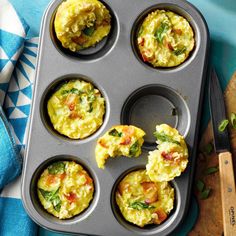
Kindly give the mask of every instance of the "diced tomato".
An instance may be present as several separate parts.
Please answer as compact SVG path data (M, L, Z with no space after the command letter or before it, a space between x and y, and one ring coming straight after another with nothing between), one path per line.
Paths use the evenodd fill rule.
M66 177L66 173L62 173L64 174L60 174L60 179L62 180Z
M72 111L69 116L69 118L73 119L80 118L81 119L82 118L81 115L77 114L79 113L75 111Z
M118 186L118 190L121 195L122 195L125 190L129 189L130 185L130 184L125 182L121 182Z
M126 126L121 130L123 131L125 135L130 135L130 136L134 134L135 130L135 128L131 126Z
M86 181L85 185L86 184L91 184L93 182L92 178L91 178L87 175L85 175Z
M67 199L67 200L71 202L75 202L77 198L77 195L75 193L71 192L67 195L65 193L64 195Z
M159 224L163 222L167 217L167 215L163 209L158 209L155 213L157 214L158 218L153 219L153 223L155 224Z
M150 61L149 60L149 58L145 55L147 54L142 53L141 56L142 54L142 58L144 62Z
M156 184L153 182L142 182L141 185L142 185L144 194L146 199L145 198L145 202L149 204L152 203L156 202L158 199L158 190Z
M161 154L165 160L168 160L173 161L173 153L169 153L163 152Z
M167 45L170 50L173 51L174 49L169 41Z
M131 137L129 136L125 136L124 138L123 136L121 143L120 141L120 145L127 145L131 143Z
M180 29L173 29L173 32L179 35L183 34L182 33L182 30Z
M100 139L98 142L102 147L107 148L108 148L108 147L103 139Z
M75 36L71 38L72 41L77 44L82 45L87 41L87 39L81 35L82 36L77 37L79 36Z
M140 38L138 43L140 46L144 46L145 39L144 38Z
M76 94L69 94L66 98L65 103L64 101L65 105L67 105L70 110L70 111L74 110L76 104L77 96Z
M56 179L56 175L49 174L46 179L46 185L50 186L51 185L55 183L56 183L57 177Z

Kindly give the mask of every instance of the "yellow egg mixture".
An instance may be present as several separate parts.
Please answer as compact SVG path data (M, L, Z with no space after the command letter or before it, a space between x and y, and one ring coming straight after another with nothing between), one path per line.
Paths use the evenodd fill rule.
M188 160L188 149L184 139L178 132L175 128L173 128L166 124L156 125L156 131L154 134L157 139L158 149L153 151L149 152L148 160L148 164L146 165L147 173L151 180L159 182L164 181L168 181L172 180L183 172L187 166Z
M82 167L82 166L72 161L59 161L53 163L44 170L39 179L37 185L37 191L39 199L45 209L50 213L60 219L65 219L70 218L77 215L83 211L88 207L90 202L93 198L94 188L93 181L86 171Z
M143 227L148 224L159 224L166 220L169 214L174 206L174 189L166 182L152 182L146 173L146 170L139 170L131 172L124 177L119 184L116 191L116 201L122 214L126 220L138 226Z
M106 132L103 136L98 139L95 150L95 154L98 167L100 168L104 168L106 160L110 157L122 156L131 157L138 157L141 153L141 147L144 141L143 137L145 134L145 132L139 128L135 127L136 126L120 125L116 125L118 126L114 126Z
M161 10L157 10L147 15L140 27L138 31L137 42L138 48L142 57L143 61L151 64L155 67L171 67L176 66L180 64L185 61L189 54L194 48L194 34L192 29L188 21L184 18L175 13L170 11Z
M63 47L70 49L72 51L76 51L93 46L100 41L109 34L111 27L111 17L109 12L105 6L101 2L97 0L66 0L58 7L55 18L54 24L56 35Z
M71 80L62 85L51 97L48 101L47 106L48 114L50 118L52 124L55 130L64 135L72 139L82 139L87 137L93 133L101 126L103 122L103 118L105 111L105 101L98 89L94 88L94 87L91 83L80 80Z

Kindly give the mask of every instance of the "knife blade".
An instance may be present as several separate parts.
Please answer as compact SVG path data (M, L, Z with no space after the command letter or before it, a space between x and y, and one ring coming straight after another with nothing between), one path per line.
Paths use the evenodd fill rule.
M232 155L230 151L230 144L228 132L227 127L222 131L220 131L219 126L222 120L226 119L226 112L225 108L224 99L220 85L219 80L216 73L214 69L212 69L211 74L209 86L209 94L210 110L213 130L214 142L215 150L218 155L219 159L219 165L221 192L222 210L223 216L223 220L224 236L236 236L236 200L235 183L233 165L232 159Z

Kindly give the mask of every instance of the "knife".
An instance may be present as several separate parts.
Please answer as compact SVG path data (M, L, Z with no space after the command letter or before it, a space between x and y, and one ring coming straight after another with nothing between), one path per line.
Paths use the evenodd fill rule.
M232 159L232 155L230 151L230 142L227 127L222 131L219 130L219 126L222 120L226 119L226 113L225 108L224 99L218 78L216 73L214 69L212 69L211 74L209 86L210 108L212 123L213 130L215 151L218 155L219 159L219 168L221 191L221 197L223 214L223 218L224 236L236 236L236 200L235 183L233 165Z

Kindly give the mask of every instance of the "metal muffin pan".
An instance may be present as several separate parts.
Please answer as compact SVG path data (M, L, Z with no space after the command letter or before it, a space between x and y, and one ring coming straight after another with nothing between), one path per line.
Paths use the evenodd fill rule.
M131 0L127 1L115 0L106 0L105 4L110 10L112 17L112 31L106 39L94 48L86 50L80 53L72 53L61 47L59 42L55 38L53 23L55 12L61 1L56 0L49 5L45 13L42 23L33 100L32 104L30 128L22 180L22 197L25 208L32 219L40 225L51 230L67 233L109 236L158 235L167 235L174 231L183 220L188 208L195 165L197 142L203 92L206 76L209 46L209 35L206 23L202 16L197 9L186 1L178 0ZM178 129L185 138L189 148L189 163L185 172L171 183L175 189L175 206L167 220L160 225L140 228L125 221L116 206L114 196L115 187L120 179L131 170L145 168L148 152L156 147L152 134L157 123L168 123ZM105 99L106 109L103 125L91 136L82 140L71 140L54 131L47 116L45 105L48 97L59 83L70 78L81 78L94 84L101 92ZM156 9L167 9L175 12L188 19L195 33L195 48L187 60L177 67L166 69L153 68L141 61L134 42L135 33L145 15ZM36 188L37 180L45 167L56 160L74 160L83 166L94 179L95 191L94 198L89 206L83 213L68 220L60 220L46 212L41 205L37 197ZM98 168L95 159L95 147L97 139L112 126L120 123L137 125L147 132L141 156L137 158L131 158L121 157L108 160L104 171ZM170 113L174 108L176 115Z

